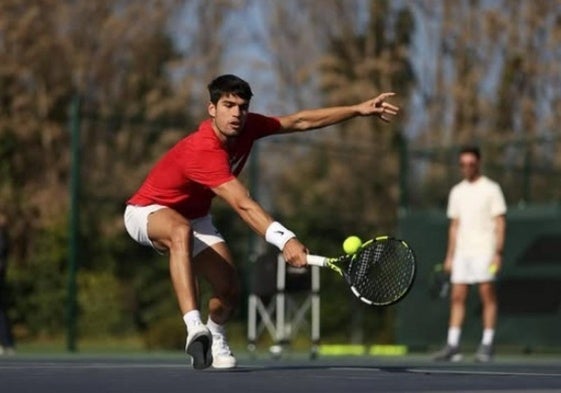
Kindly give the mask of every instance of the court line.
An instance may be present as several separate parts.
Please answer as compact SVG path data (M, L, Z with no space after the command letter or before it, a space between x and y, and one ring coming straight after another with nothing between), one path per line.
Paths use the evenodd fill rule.
M431 369L406 369L406 371L414 373L451 374L478 375L501 376L524 376L547 377L561 377L561 373L534 372L501 371L489 371L467 370L453 370Z
M365 371L370 372L374 371L378 372L382 371L382 369L377 367L346 367L332 366L334 367L329 367L326 369L333 371L340 371L338 370L347 371Z

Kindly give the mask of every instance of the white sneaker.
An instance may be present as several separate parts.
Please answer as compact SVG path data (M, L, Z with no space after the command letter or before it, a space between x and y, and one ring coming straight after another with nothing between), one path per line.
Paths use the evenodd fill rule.
M190 328L187 336L185 352L192 357L192 366L196 369L201 369L208 368L213 362L212 350L213 344L212 336L207 327L202 323Z
M438 361L458 362L462 360L464 356L460 352L458 346L452 346L448 344L445 346L433 356L433 360Z
M212 350L212 355L213 359L212 366L215 368L225 369L230 368L234 368L236 365L236 360L232 353L230 349L226 338L224 334L217 333L213 333Z

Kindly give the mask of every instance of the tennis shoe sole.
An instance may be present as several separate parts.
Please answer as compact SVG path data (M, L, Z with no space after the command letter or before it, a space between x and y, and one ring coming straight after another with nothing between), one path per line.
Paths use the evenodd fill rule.
M186 348L186 352L192 359L191 363L194 369L203 369L207 368L211 366L213 362L212 351L211 352L212 344L212 337L209 331L201 331L194 334L192 338L188 342Z

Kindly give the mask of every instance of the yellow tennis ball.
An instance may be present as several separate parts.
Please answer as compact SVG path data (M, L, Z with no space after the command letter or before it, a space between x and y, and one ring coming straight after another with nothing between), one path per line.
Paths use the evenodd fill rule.
M495 274L497 273L498 267L496 264L493 264L489 266L489 272L494 275Z
M358 250L362 245L362 241L359 237L355 236L348 236L343 243L343 249L345 253L349 254L353 254L357 252Z

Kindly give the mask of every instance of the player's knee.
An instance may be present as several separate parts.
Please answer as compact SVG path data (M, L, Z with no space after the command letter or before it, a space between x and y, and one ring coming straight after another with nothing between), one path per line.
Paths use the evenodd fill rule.
M177 223L179 224L174 224L171 230L170 235L170 249L175 250L180 250L187 249L188 244L190 244L192 240L191 241L192 235L192 229L188 223Z
M451 303L454 304L464 304L466 298L465 294L459 291L452 291L451 296Z
M485 292L480 294L480 298L483 304L494 305L496 302L496 297L494 293L490 291L489 292Z

